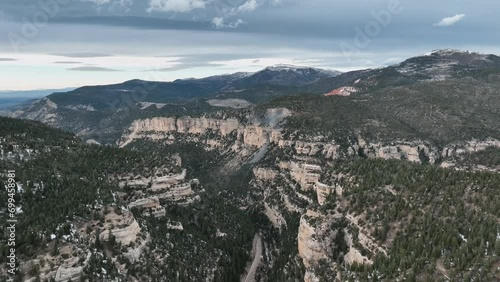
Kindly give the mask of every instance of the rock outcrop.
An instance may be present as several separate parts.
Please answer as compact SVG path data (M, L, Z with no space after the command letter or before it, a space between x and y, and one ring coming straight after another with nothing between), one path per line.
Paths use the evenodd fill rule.
M70 267L60 266L58 269L56 274L54 278L56 282L78 281L79 281L81 275L83 271L83 267L80 266L76 267Z
M138 223L133 216L131 212L127 211L124 211L123 214L119 215L113 212L109 212L105 217L105 222L104 227L100 234L100 239L105 241L108 240L110 235L114 235L116 242L120 242L122 245L126 246L135 241L138 237L138 234L142 231Z
M318 204L323 205L325 201L327 196L334 192L335 188L317 181L315 184L315 186L317 197Z
M257 147L261 147L270 142L270 131L267 129L261 126L257 125L250 125L245 127L241 130L238 133L239 138L237 139L241 140L244 144Z
M318 219L319 215L315 211L308 210L306 214L301 216L298 237L298 250L299 254L302 259L304 264L307 268L311 266L315 263L322 259L326 258L326 255L320 243L317 238L317 233L315 227L311 224L310 219Z
M190 183L186 182L187 183L177 184L172 186L167 189L167 191L157 195L159 199L166 199L174 201L185 199L194 194Z
M218 132L223 136L225 136L239 128L239 121L236 119L215 119L203 117L198 118L184 117L178 118L178 119L170 117L155 117L155 118L139 120L134 121L128 130L128 132L122 139L119 146L124 147L135 139L148 138L150 133L168 133L173 132L197 134L202 134L210 130Z
M302 190L312 190L320 178L322 170L321 166L311 164L303 163L290 162L289 164L280 163L282 168L289 168L291 177L299 184Z
M129 209L136 208L156 208L160 206L160 202L158 197L150 197L146 198L140 199L130 203L128 204Z
M333 90L328 93L324 94L324 96L349 96L353 93L355 93L359 91L360 90L356 88L351 86L344 86Z
M271 181L275 179L277 175L278 172L272 169L266 168L254 168L253 171L255 177L260 180Z

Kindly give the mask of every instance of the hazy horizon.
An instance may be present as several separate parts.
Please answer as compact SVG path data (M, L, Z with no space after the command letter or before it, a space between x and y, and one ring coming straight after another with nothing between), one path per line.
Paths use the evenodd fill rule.
M451 1L431 2L427 0L423 3L403 0L352 1L348 3L320 0L312 1L280 0L52 0L33 4L28 1L5 0L0 5L0 62L1 90L57 89L62 88L117 83L133 79L164 81L186 78L196 78L244 71L255 72L267 66L283 63L343 71L383 67L432 50L449 48L486 53L498 53L499 31L496 27L500 22L494 12L500 3L486 0L491 9L485 9L476 3L463 3L457 6Z

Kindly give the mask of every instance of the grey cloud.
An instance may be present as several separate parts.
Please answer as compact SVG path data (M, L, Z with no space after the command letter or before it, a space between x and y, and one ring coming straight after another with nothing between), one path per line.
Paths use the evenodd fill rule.
M85 16L83 17L62 17L54 18L53 23L68 24L79 24L104 25L122 27L131 27L137 29L160 29L183 30L209 30L213 29L212 25L210 21L175 20L157 17L126 16Z
M280 5L274 6L270 2L253 11L229 15L220 7L220 3L236 3L240 6L250 0L213 0L203 9L196 9L189 13L147 13L148 1L135 0L126 16L104 9L97 14L95 4L70 1L43 31L43 35L23 46L23 51L34 53L61 53L66 57L79 58L74 55L67 56L66 51L126 54L153 56L160 54L185 57L179 61L180 65L162 70L167 71L205 66L211 61L226 61L234 59L254 59L270 57L305 58L320 59L323 64L335 68L365 66L368 59L376 63L374 67L393 62L392 57L406 57L438 48L470 48L474 50L497 50L500 40L499 20L495 13L500 4L497 0L484 0L481 5L463 0L459 8L467 13L467 25L458 24L453 28L434 28L432 24L443 17L443 10L452 15L458 12L447 3L426 0L418 1L400 0L404 8L401 14L392 16L391 21L378 35L370 39L369 45L355 54L353 61L346 61L339 44L345 42L352 45L357 35L355 27L364 30L367 24L374 20L373 13L387 7L388 0L361 0L346 2L341 5L332 0L282 0ZM26 11L29 20L32 15L34 0L0 0L7 16L13 15L13 10ZM20 34L21 23L2 22L0 26L0 50L10 51L6 33L13 31ZM222 17L224 25L240 18L247 23L236 28L214 29L211 21L215 17ZM199 51L217 54L178 54Z
M82 71L99 72L109 72L122 71L120 70L114 69L102 67L84 66L80 67L69 68L66 70L75 71Z
M0 61L17 61L17 59L13 58L0 58Z
M72 58L87 58L104 57L109 57L114 56L110 54L98 53L57 53L59 54L54 54L52 55L58 56Z
M207 63L199 62L201 63L192 62L190 63L184 63L170 67L164 68L156 69L153 71L168 72L182 70L200 67L206 67L210 65ZM149 71L151 70L146 70Z
M54 62L54 64L80 64L83 62L71 61L58 61Z
M174 66L165 68L155 69L155 71L160 71L165 72L181 70L202 67L213 67L214 65L213 61L220 61L241 59L256 58L263 58L267 57L267 55L260 53L251 53L247 52L247 53L221 54L217 53L211 54L181 54L177 55L157 56L160 58L176 58L181 57L181 59L174 61L180 64ZM260 60L256 59L254 62ZM166 61L168 63L172 61Z

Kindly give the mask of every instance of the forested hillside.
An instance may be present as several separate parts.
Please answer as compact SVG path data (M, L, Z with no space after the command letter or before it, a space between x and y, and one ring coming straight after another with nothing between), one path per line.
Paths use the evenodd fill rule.
M219 201L216 196L221 187L212 184L202 187L197 179L191 184L194 194L192 199L186 198L187 204L180 198L161 198L161 204L148 212L136 204L131 204L163 196L149 192L148 186L155 185L157 177L181 174L180 159L171 152L147 153L107 146L85 144L73 135L35 122L1 118L1 143L0 166L3 171L15 170L17 187L15 197L17 212L16 252L20 269L19 279L34 278L49 281L68 281L60 277L67 275L73 279L96 281L105 278L136 279L143 280L168 278L168 281L199 281L203 277L211 276L220 281L234 281L242 272L248 258L248 251L254 232L251 217L230 204ZM6 233L0 239L1 264L5 266L8 249ZM190 179L204 170L197 168L195 161L186 157ZM141 187L129 187L126 183L139 177L146 177L152 181ZM209 158L200 150L196 155L199 165L206 168ZM5 210L7 203L7 190L3 189L0 195L0 207ZM2 212L1 221L5 227L7 216ZM133 227L137 222L140 229L136 235ZM127 241L130 236L135 239L131 244ZM184 156L182 148L178 148L177 152ZM146 249L159 251L149 251L139 257ZM159 255L165 256L163 260L157 260Z
M475 173L449 170L397 161L369 160L357 160L336 166L333 173L354 176L348 183L343 183L345 203L340 203L344 211L359 218L359 225L369 231L379 243L388 247L390 251L387 256L374 256L374 267L363 270L359 277L369 281L367 274L371 272L373 277L379 275L387 279L406 277L409 281L423 278L428 281L437 279L444 276L456 281L493 281L500 278L497 267L500 263L500 240L498 236L500 229L500 200L498 190L500 186L500 175L496 173Z

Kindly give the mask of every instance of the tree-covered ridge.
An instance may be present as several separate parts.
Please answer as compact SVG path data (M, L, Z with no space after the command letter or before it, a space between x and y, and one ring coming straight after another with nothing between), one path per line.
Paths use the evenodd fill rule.
M255 233L251 215L241 210L230 201L220 201L221 197L229 198L238 183L222 187L224 183L216 181L210 174L217 165L217 153L206 151L195 143L162 148L153 146L130 149L84 144L70 134L68 140L56 136L60 131L35 123L40 129L35 136L44 136L37 139L37 153L30 158L5 158L0 161L0 168L15 170L18 187L15 198L16 206L20 208L17 215L17 254L20 261L29 262L29 270L23 278L37 277L50 266L53 272L53 263L44 257L42 265L32 261L40 261L40 255L57 260L62 254L64 259L79 258L79 266L85 259L87 250L92 254L83 271L81 278L85 281L101 281L98 275L144 280L167 278L172 281L198 281L210 276L217 281L235 281L241 275L249 257L248 251ZM180 155L188 171L188 180L199 176L203 187L196 181L196 191L203 189L193 204L189 205L162 199L161 204L166 210L165 216L157 218L143 214L148 210L132 208L133 213L142 230L139 235L146 244L147 248L154 250L133 263L125 258L127 249L111 239L92 242L92 234L99 238L99 229L108 223L108 216L120 217L127 212L128 199L136 199L147 192L148 187L136 188L119 186L119 179L138 176L146 178L161 177L166 173L179 174L183 170L178 167L180 159L172 154ZM35 139L27 129L33 127L32 122L10 120L18 125L15 134L2 134L1 138L7 138L13 146L4 148L6 155L18 155L31 148L29 143L23 144L20 151L15 148L25 140ZM7 251L6 238L3 232L0 238L1 263L5 262ZM120 274L112 262L116 257L130 272ZM0 208L5 209L7 202L7 190L2 190L0 194ZM76 247L83 251L74 251L69 255L60 250ZM180 223L185 228L178 230L170 225ZM5 225L6 219L5 214L0 217L0 222ZM82 225L86 227L83 233L75 229Z
M19 221L18 248L19 253L29 256L51 234L56 234L60 225L78 218L90 218L94 209L99 206L117 204L116 199L112 194L120 190L118 186L108 181L111 175L132 172L145 174L169 159L164 159L161 163L159 159L146 157L138 152L115 148L77 143L70 147L59 147L46 151L41 151L36 157L25 162L18 163L2 162L2 168L16 170L16 177L19 187L16 197L16 204L22 208L22 212L18 216ZM6 191L2 189L0 206L5 209L7 201Z
M258 109L276 108L283 107L292 110L293 115L287 119L287 131L305 133L311 135L321 135L336 138L360 135L373 141L392 141L400 139L411 140L420 139L435 143L442 146L446 144L464 140L492 138L500 139L500 87L495 81L485 81L470 77L464 77L459 79L437 80L431 80L403 86L368 87L348 97L336 96L326 97L318 95L303 95L283 97L258 105Z
M45 148L48 146L58 146L72 144L77 141L73 134L65 131L47 126L39 122L1 117L0 118L0 144L4 146L15 145L22 147L28 147L32 149Z
M356 275L364 281L369 281L367 273L390 280L403 277L420 281L427 281L449 277L453 280L470 281L474 278L483 281L493 281L500 278L498 267L500 260L500 194L500 174L479 172L475 173L442 169L431 166L418 165L402 161L374 160L358 160L341 164L334 168L335 173L343 173L354 177L353 181L342 181L345 186L344 195L348 202L346 211L362 219L361 226L370 230L372 236L390 249L388 256L377 255L372 268L368 268Z
M470 152L460 156L459 155L451 160L464 166L483 166L489 168L500 168L500 148L486 148L485 150L477 152Z

